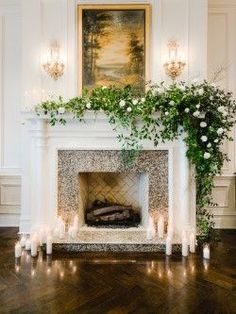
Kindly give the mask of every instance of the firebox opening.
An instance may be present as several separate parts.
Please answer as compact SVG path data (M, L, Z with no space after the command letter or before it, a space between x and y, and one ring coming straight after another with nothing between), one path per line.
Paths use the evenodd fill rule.
M84 172L79 174L79 209L80 213L83 213L83 221L87 226L120 228L137 227L143 224L144 217L142 217L143 197L143 187L148 178L147 174L143 173L121 172Z

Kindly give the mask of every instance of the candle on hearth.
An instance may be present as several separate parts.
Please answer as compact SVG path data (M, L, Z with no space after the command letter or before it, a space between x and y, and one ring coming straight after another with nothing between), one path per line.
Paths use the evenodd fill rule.
M38 252L37 249L38 251L38 240L36 236L33 236L31 242L31 255L32 257L36 257Z
M29 238L28 238L25 243L25 249L27 250L31 250L31 242Z
M158 220L157 227L158 236L159 238L163 238L164 236L164 217L161 215Z
M52 255L52 237L49 235L48 234L46 241L46 254L50 255L51 253Z
M79 229L79 220L78 215L75 215L73 222L73 227L77 232Z
M206 259L210 259L210 247L207 243L205 246L204 244L203 251L203 258Z
M188 256L189 245L188 244L187 238L183 236L182 241L182 256L186 257L187 256Z
M20 244L22 248L25 247L26 237L25 235L22 235L20 240Z
M150 215L149 217L147 229L147 240L152 240L155 236L155 227L153 218Z
M171 255L172 253L172 238L168 236L166 239L166 255Z
M191 253L195 253L195 234L193 231L190 235L190 251Z
M21 257L22 251L22 250L19 240L15 245L15 258L17 258Z
M65 237L65 224L63 220L61 220L59 228L59 238L62 239Z

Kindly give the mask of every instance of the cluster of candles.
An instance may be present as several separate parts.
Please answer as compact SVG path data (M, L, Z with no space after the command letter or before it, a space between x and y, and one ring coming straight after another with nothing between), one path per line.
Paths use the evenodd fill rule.
M160 215L156 225L153 218L153 217L150 216L147 230L147 240L151 240L155 238L156 233L159 239L164 239L164 235L165 225L164 216ZM185 229L182 233L182 256L187 257L189 253L195 253L196 247L196 233L193 231L189 233ZM166 240L166 255L171 255L172 253L173 236L174 234L173 228L168 228L168 230ZM203 248L203 258L208 259L210 259L210 247L207 243Z
M39 248L44 244L46 244L46 254L52 254L52 249L53 239L59 239L61 240L65 238L66 234L66 227L64 222L61 216L59 216L56 221L55 227L53 230L49 228L43 229L42 227L39 231L34 232L31 236L28 236L23 234L20 239L15 245L15 257L17 258L21 257L23 249L28 250L26 251L31 251L31 256L35 258L38 254ZM79 220L77 214L68 229L68 237L71 239L76 239L78 233L79 227Z

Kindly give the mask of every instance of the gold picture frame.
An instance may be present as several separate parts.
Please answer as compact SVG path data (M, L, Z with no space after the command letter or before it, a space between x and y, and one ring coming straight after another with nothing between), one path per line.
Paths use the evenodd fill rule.
M83 88L91 89L96 86L107 85L115 85L120 87L130 84L145 89L145 84L149 79L149 61L150 57L149 53L150 41L150 14L151 9L149 4L126 4L116 5L112 4L98 5L79 5L77 7L77 50L78 74L77 78L78 82L78 94L80 94ZM100 48L95 49L96 45ZM98 37L94 39L95 34Z

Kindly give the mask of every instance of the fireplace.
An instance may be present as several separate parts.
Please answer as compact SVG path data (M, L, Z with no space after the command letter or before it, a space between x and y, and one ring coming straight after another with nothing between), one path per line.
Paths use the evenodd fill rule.
M118 245L120 250L127 250L126 245L132 245L132 251L151 243L147 238L148 219L151 215L156 223L159 215L163 215L166 225L172 226L174 233L174 242L180 243L183 228L195 228L195 192L194 177L186 156L186 146L182 138L177 141L162 143L155 147L149 142L143 142L143 149L133 165L127 168L123 162L119 143L104 114L98 114L95 121L93 113L87 113L84 118L86 123L80 123L70 118L65 126L57 125L53 127L49 126L47 118L36 118L27 112L23 129L23 142L22 207L20 225L20 232L27 233L45 226L53 227L59 214L68 226L74 216L78 215L79 227L78 237L72 243L79 243L81 249L94 249L103 250L103 245ZM92 224L88 219L87 214L92 210L113 206L121 206L131 208L137 218L131 225L127 227L127 220ZM125 209L119 210L108 209L108 217L122 214L126 216ZM166 239L153 239L152 244L148 249L153 250L159 250L154 246L163 243ZM54 241L61 243L71 243L71 239L66 238ZM130 188L120 188L129 184ZM95 208L100 201L99 208Z

